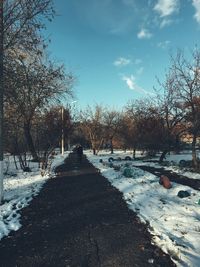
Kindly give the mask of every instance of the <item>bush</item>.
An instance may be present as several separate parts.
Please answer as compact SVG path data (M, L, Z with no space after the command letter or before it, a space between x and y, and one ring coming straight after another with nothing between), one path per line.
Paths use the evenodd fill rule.
M133 177L133 173L131 169L132 168L125 168L123 171L123 175L128 178Z

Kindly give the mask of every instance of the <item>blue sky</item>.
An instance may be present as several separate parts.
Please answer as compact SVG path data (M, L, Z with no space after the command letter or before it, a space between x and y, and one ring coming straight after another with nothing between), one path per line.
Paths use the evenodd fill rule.
M51 56L62 62L74 73L78 80L75 88L75 92L77 99L77 106L83 107L97 103L108 105L116 108L124 106L128 100L139 98L151 94L153 86L157 86L156 75L161 81L164 77L164 74L169 65L170 54L175 53L178 48L184 49L187 54L196 45L200 47L200 0L55 0L55 7L58 15L52 23L48 23L46 32L51 38L49 49Z

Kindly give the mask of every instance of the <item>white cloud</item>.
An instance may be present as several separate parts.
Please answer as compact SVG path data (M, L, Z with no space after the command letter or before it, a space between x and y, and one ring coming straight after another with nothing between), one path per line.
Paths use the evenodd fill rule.
M132 74L130 77L126 76L124 76L123 75L122 80L125 81L129 89L134 90L135 90L135 86L136 86L135 82L135 78Z
M200 0L192 0L192 3L194 7L196 12L194 16L194 17L199 24L200 22Z
M171 42L169 40L165 40L167 41L159 42L157 45L158 47L164 49L165 49L169 46Z
M117 59L113 64L118 67L125 66L129 65L131 62L131 60L127 58L121 57Z
M138 32L137 37L140 39L149 39L153 36L152 35L148 30L143 28L143 29L140 30L140 32Z
M161 28L163 28L172 24L173 22L173 20L164 18L161 22L160 27Z
M154 10L159 13L160 17L164 17L172 15L174 13L178 12L179 10L180 5L180 1L178 0L158 0L157 4L154 6ZM197 1L199 1L199 0L195 0ZM194 1L196 1L194 0L192 0Z
M122 75L122 80L125 81L129 89L132 90L136 91L140 93L147 94L152 94L150 93L141 87L136 84L136 80L135 76L132 75L130 76L129 77L124 75L123 77Z

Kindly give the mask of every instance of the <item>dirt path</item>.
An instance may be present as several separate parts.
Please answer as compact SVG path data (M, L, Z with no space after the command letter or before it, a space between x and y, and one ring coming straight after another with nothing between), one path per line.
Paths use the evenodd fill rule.
M190 187L196 190L200 190L200 180L198 179L192 179L168 170L165 170L165 169L161 167L162 168L158 168L147 166L134 166L136 167L148 172L149 172L159 177L162 175L166 175L170 180L170 181L175 182L179 184L185 185Z
M21 213L22 218L21 222L23 226L21 229L0 241L0 266L9 267L32 267L48 266L57 267L113 267L156 266L169 267L174 266L169 256L165 254L158 248L151 244L151 236L147 230L147 226L139 222L136 214L128 209L123 199L121 193L111 186L109 182L84 158L81 164L78 163L74 155L72 153L64 164L56 169L60 174L55 178L48 181L39 194L31 203L27 208L23 209Z

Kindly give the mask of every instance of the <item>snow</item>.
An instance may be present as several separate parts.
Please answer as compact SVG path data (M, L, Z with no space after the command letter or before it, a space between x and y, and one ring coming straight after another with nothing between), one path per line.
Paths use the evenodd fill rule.
M140 166L147 166L157 168L163 168L163 169L171 171L183 176L184 176L191 179L199 179L200 181L200 175L199 173L195 173L187 170L187 168L180 168L177 166L162 166L158 163L150 162L136 161L138 160L134 161L134 165L139 167ZM181 155L177 155L177 158L180 158L180 160L177 159L172 161L177 163L182 159L186 160L190 160L192 159L188 157L190 156L183 157L182 155L182 158L179 156ZM173 155L173 158L175 158L175 155Z
M114 165L120 166L120 171L116 171L107 164L106 163L107 160L111 155L104 153L98 156L93 156L91 152L87 152L87 155L92 164L100 170L103 176L109 180L113 186L123 193L124 198L129 208L136 212L143 222L148 222L150 226L149 229L153 236L153 241L165 252L169 254L174 262L179 266L188 266L197 267L200 263L200 206L198 202L200 198L200 192L189 187L181 185L176 183L172 183L172 188L168 190L163 187L159 184L158 177L133 166L135 162L113 161ZM131 168L133 173L133 178L127 178L123 176L124 164L129 164L129 168ZM176 196L180 190L188 191L190 196L182 199ZM123 158L128 154L118 153L111 156L116 159L120 154ZM102 158L104 165L98 161Z
M17 231L21 227L19 211L23 208L27 206L33 198L38 194L45 183L53 174L53 171L55 167L63 162L66 157L68 153L66 152L63 157L61 154L54 157L51 167L51 173L44 176L42 176L38 167L38 163L30 163L31 172L24 172L21 170L16 171L13 160L9 160L9 168L4 178L4 201L0 208L0 240L5 236L6 236L12 231ZM8 165L5 161L5 168L7 164Z

